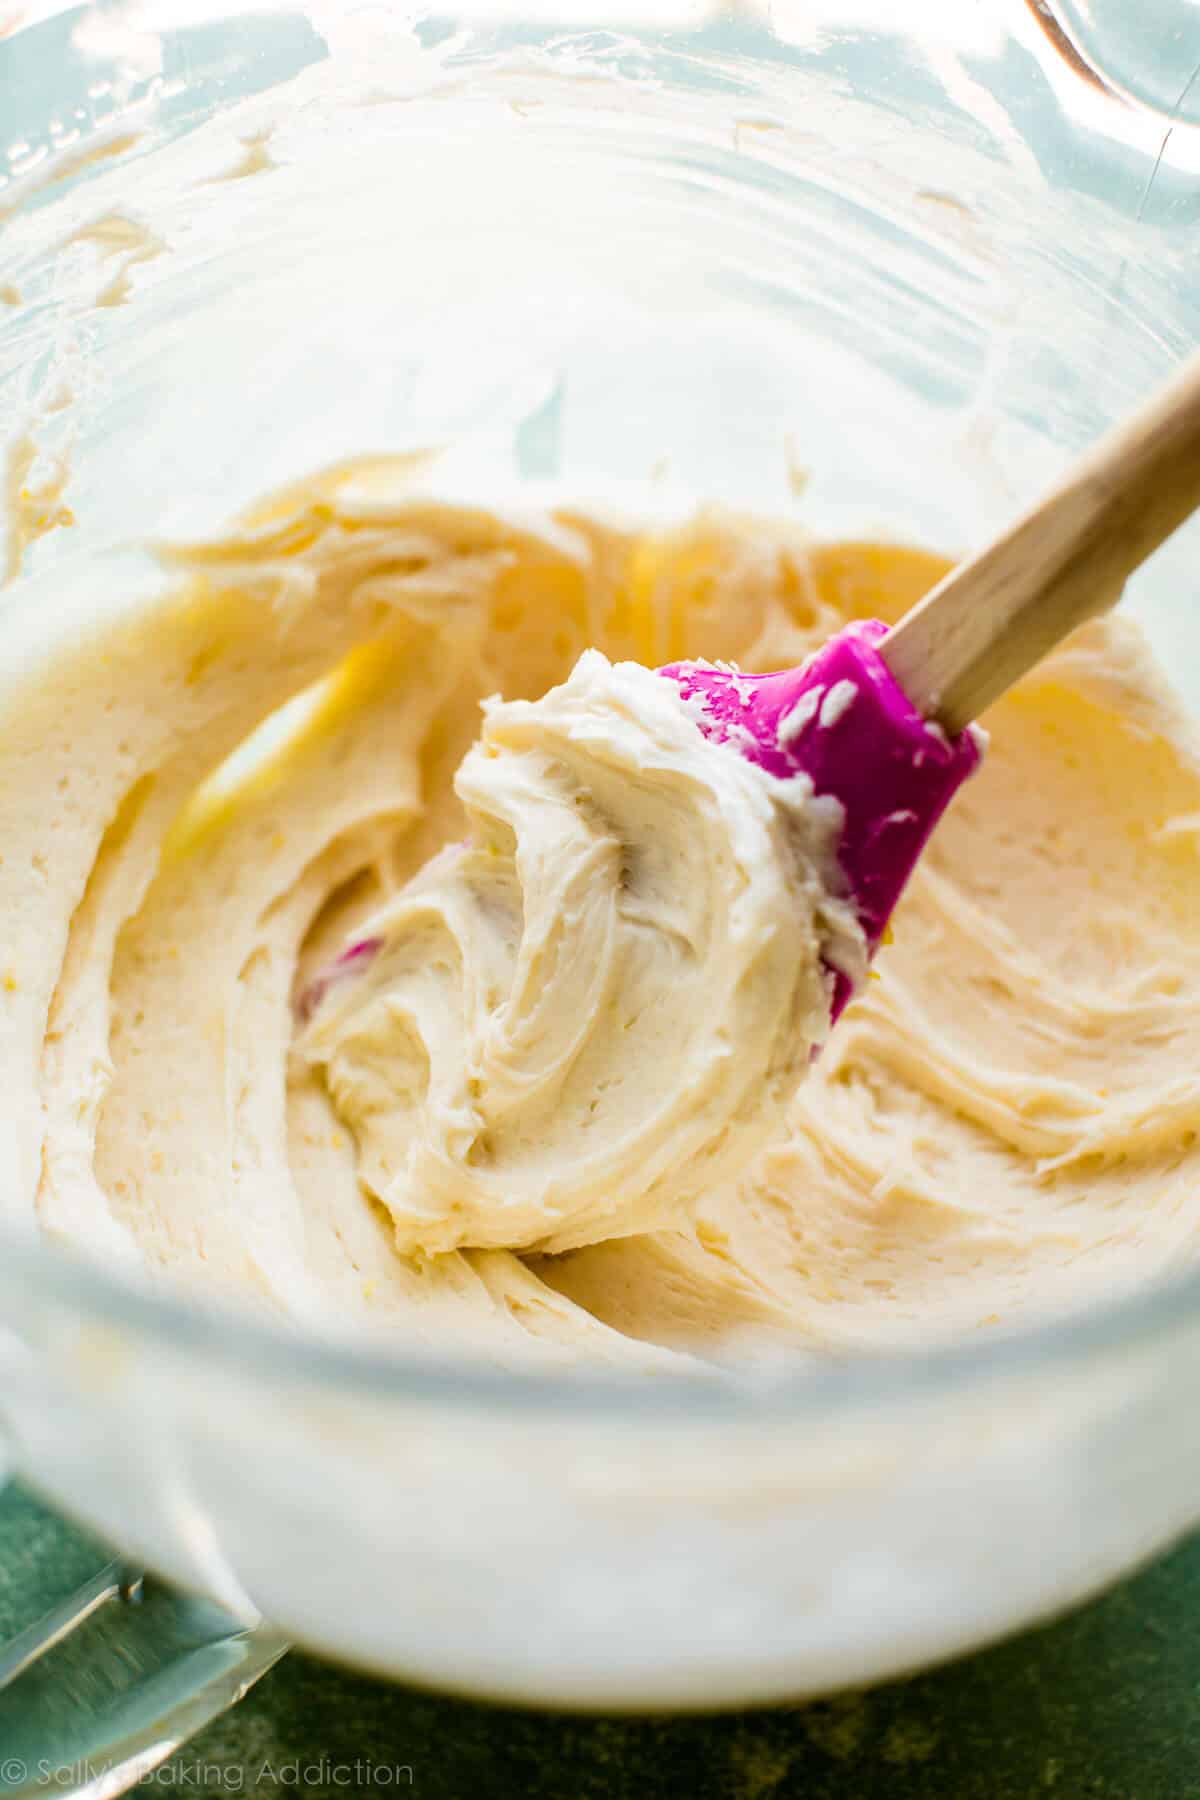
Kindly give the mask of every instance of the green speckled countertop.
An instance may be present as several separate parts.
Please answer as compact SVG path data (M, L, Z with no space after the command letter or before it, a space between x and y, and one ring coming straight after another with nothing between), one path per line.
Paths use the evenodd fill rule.
M282 1793L336 1800L355 1794L413 1793L431 1800L668 1800L1026 1800L1049 1793L1056 1800L1200 1800L1200 1535L1119 1588L1068 1618L926 1676L825 1702L706 1717L589 1718L493 1708L390 1686L294 1653L267 1675L245 1701L143 1784L142 1793ZM10 1492L0 1508L0 1636L9 1634L93 1572L104 1554L20 1492Z

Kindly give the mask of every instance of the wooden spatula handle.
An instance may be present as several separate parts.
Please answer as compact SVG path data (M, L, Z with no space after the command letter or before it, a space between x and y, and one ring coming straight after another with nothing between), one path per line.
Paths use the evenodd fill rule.
M1114 605L1130 573L1200 505L1200 356L1190 358L1161 393L1132 419L1113 430L1075 464L1066 479L990 547L952 571L882 642L881 653L917 708L952 732L960 731L1077 625Z

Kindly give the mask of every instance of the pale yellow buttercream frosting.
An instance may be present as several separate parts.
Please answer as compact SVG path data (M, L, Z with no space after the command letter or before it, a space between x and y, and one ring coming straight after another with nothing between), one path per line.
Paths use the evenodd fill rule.
M537 701L486 701L481 735L454 777L471 837L445 849L367 919L315 992L299 1051L317 1069L356 1142L359 1182L389 1209L400 1250L431 1255L468 1246L559 1251L683 1222L704 1193L739 1174L768 1137L829 1031L833 963L855 981L865 970L865 939L837 871L841 809L801 775L781 780L702 734L675 685L641 666L586 651L565 682Z
M615 662L709 656L760 669L794 664L852 615L896 616L942 571L937 558L873 545L813 546L795 526L706 510L684 526L639 529L563 506L529 517L415 493L413 465L385 460L342 468L274 497L218 540L172 550L165 589L85 627L47 617L0 672L0 1014L5 1203L56 1237L184 1279L222 1285L290 1315L518 1355L601 1357L656 1366L766 1338L821 1354L1011 1324L1165 1272L1195 1257L1200 1217L1200 764L1135 627L1119 617L1090 627L993 711L988 763L956 800L894 920L894 939L804 1082L795 1052L821 1029L804 979L782 992L767 935L763 983L714 1023L700 1004L703 980L665 983L630 956L634 929L616 903L611 850L564 833L570 880L588 896L577 927L630 933L611 981L661 1010L623 1053L598 993L576 979L531 987L561 1005L501 1059L510 1090L467 1166L420 1194L395 1180L397 1156L447 1145L409 1110L367 989L349 988L298 1024L296 1000L357 932L412 905L408 883L449 844L496 851L495 889L517 902L510 842L477 821L505 812L507 736L527 715L498 707L496 786L476 758L461 796L453 777L480 731L483 699L540 700L593 645ZM629 842L652 846L673 829L695 856L673 888L663 867L648 885L661 938L683 917L695 943L678 967L727 973L729 895L709 862L720 799L673 814L658 794L629 825ZM563 1088L562 1045L583 1035L605 1083L594 1163L577 1147L583 1092ZM749 859L810 935L832 928L826 885ZM420 1007L448 1060L471 1025L460 988L431 985L420 970ZM727 1027L748 1057L708 1112L684 1092ZM684 1211L664 1227L655 1189L658 1128L683 1132L663 1164L683 1172ZM500 988L513 996L515 936L500 912L489 920ZM556 892L550 815L535 828L547 865L520 905ZM449 906L463 851L422 876ZM705 1151L733 1121L749 1135L706 1173ZM747 1168L733 1172L772 1113L776 1121Z

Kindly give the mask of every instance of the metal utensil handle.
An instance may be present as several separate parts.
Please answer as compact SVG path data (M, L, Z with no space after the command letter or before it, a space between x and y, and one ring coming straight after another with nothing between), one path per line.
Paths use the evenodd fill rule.
M128 1792L212 1720L233 1706L287 1650L287 1641L269 1625L248 1627L221 1609L146 1581L126 1564L114 1561L0 1651L0 1798L8 1800L44 1800L48 1791L67 1800L108 1800ZM84 1636L103 1613L112 1618L115 1605L120 1609L118 1648L123 1678L116 1692L105 1693L105 1681L78 1681L80 1672L90 1672ZM64 1741L61 1727L43 1743L37 1734L38 1696L26 1690L65 1680L71 1741Z

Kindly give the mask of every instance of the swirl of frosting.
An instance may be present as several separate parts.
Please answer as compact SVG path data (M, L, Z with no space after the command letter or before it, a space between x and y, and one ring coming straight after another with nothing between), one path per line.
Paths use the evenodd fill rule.
M468 1245L560 1251L676 1221L696 1199L742 1168L765 1140L829 1029L833 967L858 980L866 946L851 906L837 891L838 804L816 799L803 776L783 781L704 737L673 686L645 668L585 652L566 681L537 701L485 702L482 734L455 777L471 836L437 855L360 929L340 960L311 988L297 1054L321 1071L336 1110L357 1141L359 1178L390 1213L401 1250L432 1255Z

